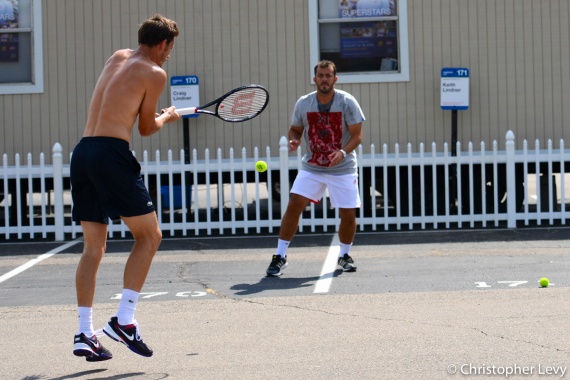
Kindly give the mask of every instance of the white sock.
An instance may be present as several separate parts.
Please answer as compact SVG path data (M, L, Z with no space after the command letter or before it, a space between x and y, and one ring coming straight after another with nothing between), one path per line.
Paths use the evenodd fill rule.
M340 248L339 257L344 257L345 254L349 254L351 249L352 244L353 243L349 244L340 243Z
M290 241L282 240L283 239L278 239L278 245L277 249L276 254L282 256L280 257L284 257L286 256L286 252L289 245Z
M78 307L79 330L78 330L77 334L84 333L87 337L91 337L95 334L92 321L92 307Z
M128 289L123 289L122 293L122 297L120 303L117 314L118 320L119 325L126 325L134 323L134 315L139 296L138 292Z

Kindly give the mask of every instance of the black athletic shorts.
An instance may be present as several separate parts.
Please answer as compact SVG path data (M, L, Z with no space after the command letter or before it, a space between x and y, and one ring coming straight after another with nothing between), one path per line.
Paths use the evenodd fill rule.
M83 137L73 151L70 167L71 190L73 202L72 217L75 222L88 221L109 224L109 218L115 219L121 216L128 217L143 215L155 211L150 195L144 184L141 174L141 166L130 150L128 141L110 137Z

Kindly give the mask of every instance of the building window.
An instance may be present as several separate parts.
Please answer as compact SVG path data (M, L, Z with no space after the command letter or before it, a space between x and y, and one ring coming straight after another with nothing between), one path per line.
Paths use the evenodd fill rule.
M16 94L43 93L43 64L42 23L41 0L0 0L0 94Z
M408 35L407 18L407 0L309 0L311 71L318 61L324 59L334 61L337 67L338 83L363 83L409 81Z

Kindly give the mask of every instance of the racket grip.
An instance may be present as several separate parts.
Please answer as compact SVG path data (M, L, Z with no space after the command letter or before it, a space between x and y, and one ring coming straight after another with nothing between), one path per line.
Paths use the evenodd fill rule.
M182 116L186 115L195 114L197 109L196 107L188 107L186 108L181 108L176 110L177 113Z

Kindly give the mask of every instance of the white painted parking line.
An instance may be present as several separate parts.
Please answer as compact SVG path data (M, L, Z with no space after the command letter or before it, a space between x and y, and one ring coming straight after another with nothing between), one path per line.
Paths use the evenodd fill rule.
M24 264L1 276L0 277L0 283L1 283L15 276L32 267L38 263L82 241L83 239L82 237L67 243L48 252L41 255L36 258L31 260Z
M337 264L339 254L340 250L338 232L333 237L328 253L322 268L320 276L315 285L314 293L326 293L329 291L332 280Z

